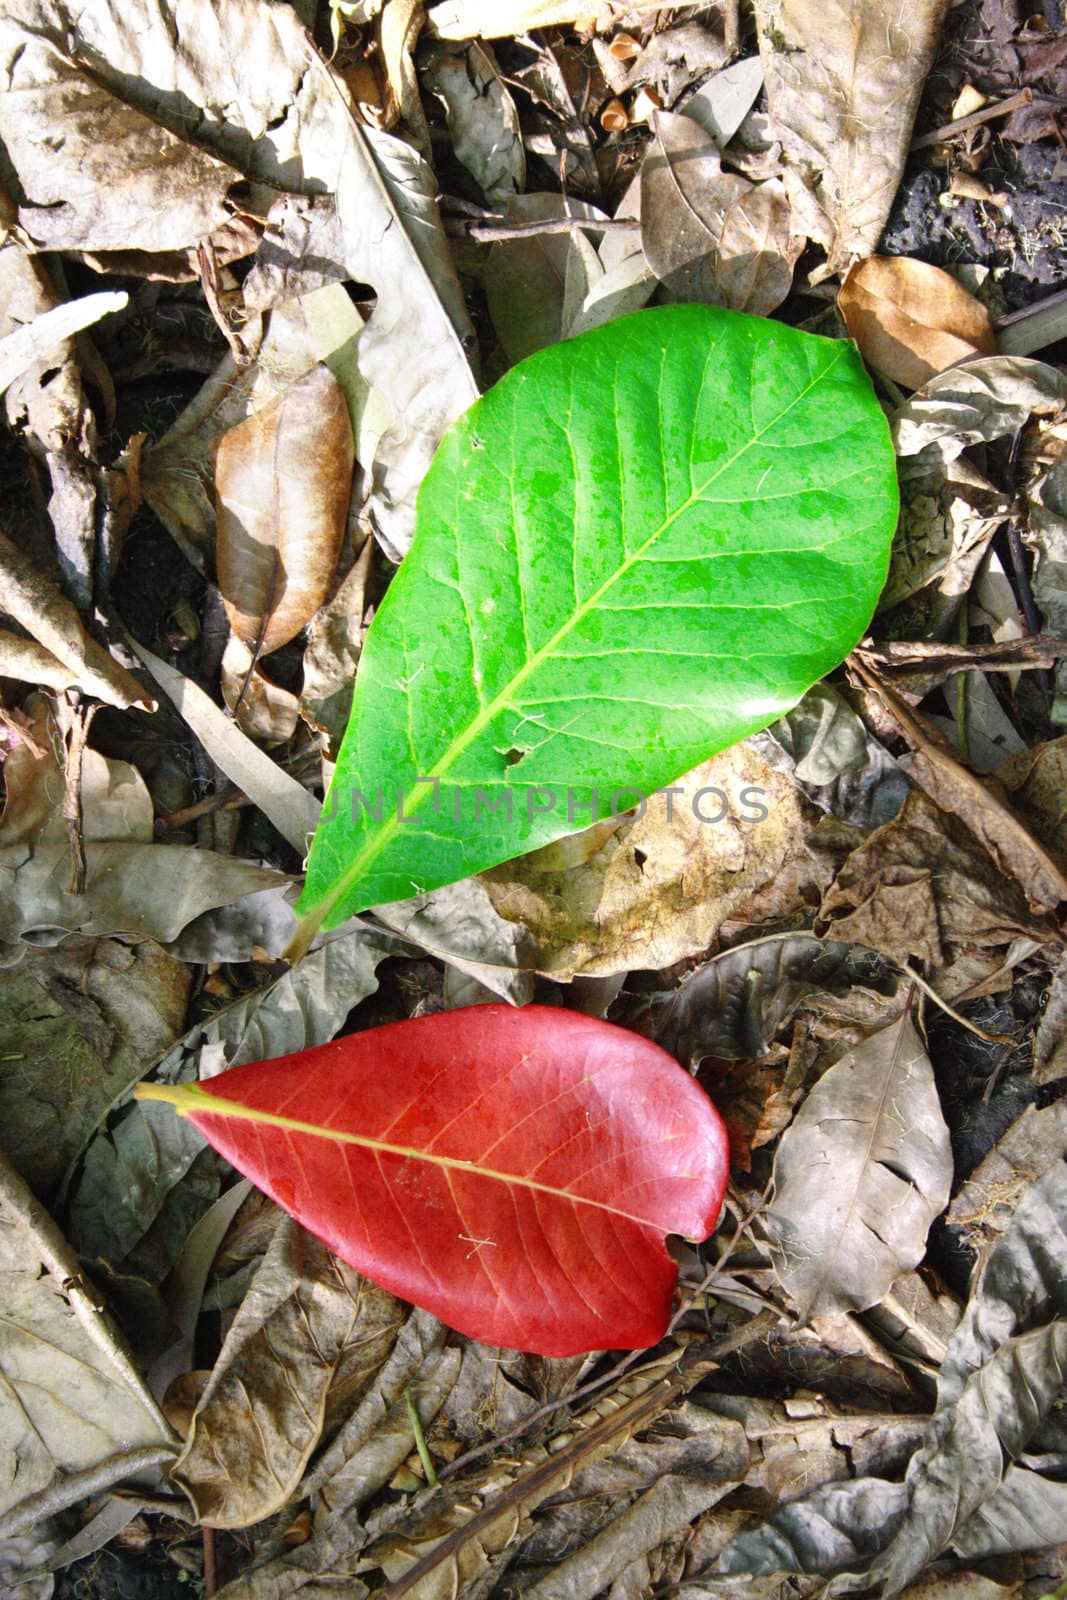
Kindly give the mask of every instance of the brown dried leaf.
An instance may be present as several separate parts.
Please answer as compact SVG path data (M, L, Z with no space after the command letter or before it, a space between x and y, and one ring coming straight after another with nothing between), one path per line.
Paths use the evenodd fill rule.
M232 629L257 657L271 653L297 635L323 603L334 571L346 522L354 459L354 444L344 392L327 367L319 364L285 394L224 434L217 453L218 533L217 565L219 584Z
M128 671L113 660L107 651L89 634L73 604L60 591L57 584L30 565L22 551L0 531L0 605L59 663L60 675L69 674L69 679L95 698L121 709L133 707L155 711L157 703Z
M296 1490L311 1454L319 1442L329 1406L342 1397L348 1406L369 1387L382 1367L406 1314L400 1302L341 1262L287 1216L282 1216L272 1243L237 1314L195 1414L186 1446L173 1471L206 1526L245 1527L277 1511Z
M877 1303L898 1274L922 1260L928 1228L947 1203L952 1175L951 1149L928 1055L908 1012L869 1037L823 1073L779 1144L774 1167L774 1205L766 1220L775 1235L775 1271L803 1317L840 1310L862 1310Z
M791 207L782 181L776 178L758 184L731 204L726 214L718 245L716 277L724 304L732 309L766 317L784 301L792 288L793 270L805 242L793 229Z
M1023 1193L1067 1154L1067 1099L1060 1099L1041 1109L1032 1103L995 1144L954 1197L946 1221L963 1230L969 1248L982 1253L1008 1228Z
M231 635L224 652L220 673L220 683L225 703L240 730L250 737L269 743L283 743L293 736L299 716L299 703L295 695L266 677L254 660L251 649L237 635Z
M568 870L541 872L528 858L503 865L482 875L494 904L502 916L525 923L542 949L542 970L559 977L607 975L640 967L658 968L706 950L724 920L743 915L761 890L771 897L774 914L791 915L827 882L830 868L807 849L809 809L790 778L772 769L751 744L744 743L697 768L669 790L649 797L645 813L617 830L589 860Z
M722 305L724 296L718 278L718 254L728 212L735 202L748 196L752 187L746 179L723 170L718 147L710 135L691 118L657 111L652 120L652 136L641 168L641 234L645 255L652 270L676 299Z
M996 338L987 309L946 271L925 262L907 257L872 257L857 264L848 272L837 301L849 331L867 362L907 388L918 389L940 371L972 356L997 354Z
M1003 876L966 827L919 790L911 790L898 816L872 833L847 859L820 908L815 927L822 935L867 946L902 962L917 959L935 968L946 966L964 951L1008 945L1022 933L1046 938L1052 929L1034 917L1018 884Z
M764 66L768 108L788 161L786 185L800 227L827 250L829 272L871 252L877 246L901 177L921 90L935 50L949 0L918 0L904 10L886 0L836 0L828 7L819 0L757 0L756 11L760 53Z
M1048 996L1034 1040L1033 1067L1035 1080L1041 1085L1067 1077L1067 956L1062 955L1053 974Z
M864 662L861 651L850 657L865 684L873 689L916 751L908 772L941 807L960 818L1005 874L1016 879L1031 907L1038 911L1052 910L1067 897L1067 874L1059 862L1021 820L1013 808L997 795L992 785L969 770L940 742L940 736L925 727L921 715L911 709L892 687L872 674Z

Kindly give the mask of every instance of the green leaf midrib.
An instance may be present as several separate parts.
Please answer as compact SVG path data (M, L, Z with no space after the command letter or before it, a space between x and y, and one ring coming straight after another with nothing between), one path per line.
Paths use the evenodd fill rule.
M780 412L722 463L697 487L692 487L689 496L661 521L648 537L586 598L548 640L533 653L496 695L453 741L440 760L425 777L441 779L514 696L528 678L601 600L688 509L699 502L710 486L764 439L818 384L822 383L845 356L848 346L843 342L834 356ZM423 785L419 793L412 784L398 805L352 860L331 891L311 915L323 922L330 914L331 908L353 888L399 832L401 813L409 823L429 797L430 790ZM520 598L524 589L520 580Z

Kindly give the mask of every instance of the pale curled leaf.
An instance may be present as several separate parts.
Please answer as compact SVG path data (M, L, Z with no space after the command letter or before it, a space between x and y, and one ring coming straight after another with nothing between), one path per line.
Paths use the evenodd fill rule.
M126 292L100 292L72 301L41 314L28 324L0 338L0 394L37 361L50 355L58 345L75 333L91 325L110 313L123 309L129 301Z
M708 1055L726 1059L761 1058L769 1053L775 1034L806 1000L825 992L846 993L858 983L888 994L895 990L897 979L873 950L799 933L766 938L736 946L712 959L688 977L655 1014L654 1038L686 1065Z
M882 1582L886 1596L894 1595L952 1542L957 1529L964 1529L973 1513L990 1501L1003 1479L1008 1464L1019 1456L1063 1388L1067 1372L1067 1317L1004 1341L988 1361L969 1376L957 1396L934 1417L928 1441L910 1462L906 1482L909 1497L906 1512L891 1544L881 1555L872 1575Z
M718 251L727 215L734 202L748 195L752 187L745 178L723 170L715 140L690 118L658 111L653 120L653 138L647 149L641 169L641 237L646 258L652 269L675 298L712 304L725 303L718 280Z
M77 1256L13 1170L0 1157L0 1265L5 1313L0 1329L0 1366L3 1376L0 1416L7 1458L0 1507L5 1511L52 1483L58 1475L91 1467L121 1451L168 1443L171 1435L139 1377L128 1353L83 1280Z
M209 908L230 902L252 891L285 881L282 874L251 862L187 846L111 842L86 845L87 874L84 893L71 893L69 886L69 852L66 844L48 844L31 851L24 844L0 848L0 919L8 936L24 936L61 929L85 935L134 934L166 943L178 937L185 925Z
M1067 405L1067 378L1056 367L1023 357L983 356L930 379L928 383L896 412L891 420L898 454L912 455L935 443L947 460L955 459L967 446L1000 438L1025 426L1033 415L1057 414Z
M804 230L827 250L829 271L873 251L884 228L903 168L923 82L933 58L948 0L921 0L904 11L882 0L833 0L829 8L819 0L757 0L756 13L759 44L765 75L768 109L790 165L797 211L806 198Z
M871 1035L821 1075L778 1147L774 1170L775 1198L768 1220L775 1236L775 1267L781 1282L804 1316L838 1308L861 1309L876 1304L898 1274L922 1260L928 1228L947 1202L952 1173L951 1151L930 1062L914 1024L907 1012L889 1026Z
M256 657L269 654L296 636L323 603L334 572L347 517L355 446L343 391L327 367L319 364L276 401L227 432L220 441L216 461L218 516L217 566L219 585L232 630Z
M521 129L515 103L488 48L471 41L459 51L438 47L431 53L422 73L423 82L444 104L455 155L477 181L489 206L499 206L525 187L526 168Z
M17 545L0 531L0 608L14 619L61 665L61 675L104 703L122 709L133 707L154 711L157 704L130 673L110 656L88 631L78 611L51 578L33 568Z
M318 800L253 743L198 685L135 641L134 649L217 765L263 812L288 842L303 855L309 835L315 831L321 809Z
M189 1496L201 1522L212 1527L245 1527L262 1520L283 1506L298 1486L309 1457L319 1441L327 1412L343 1393L347 1405L376 1379L405 1315L400 1302L353 1271L284 1215L239 1309L195 1413L186 1444L172 1474Z

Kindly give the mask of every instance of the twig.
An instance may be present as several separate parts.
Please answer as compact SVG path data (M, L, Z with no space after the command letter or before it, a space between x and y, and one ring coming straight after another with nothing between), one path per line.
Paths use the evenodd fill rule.
M1053 292L1021 309L1005 315L996 320L996 328L1003 329L1033 317L1044 311L1067 301L1067 287Z
M90 1497L102 1494L123 1479L173 1461L178 1453L177 1445L159 1445L118 1452L93 1466L57 1479L39 1492L24 1499L0 1519L0 1539L9 1540Z
M83 707L63 701L62 719L66 736L65 787L62 812L67 828L71 865L69 892L78 895L85 894L87 869L83 835L82 787L83 756L88 734L97 708L96 704Z
M928 148L989 121L994 120L1031 104L1035 97L1033 89L1025 88L1001 101L992 103L975 112L946 124L914 140L911 146L912 151Z
M480 242L492 242L521 239L541 235L570 233L578 229L588 229L598 231L619 230L640 231L640 222L635 219L592 219L577 217L559 217L525 222L511 222L506 219L499 221L469 222L465 228L470 238Z
M902 962L901 968L932 1002L954 1021L987 1043L998 1045L1014 1045L1017 1041L1012 1037L993 1033L983 1029L963 1016L938 994L927 981L920 976L907 962Z
M438 1481L438 1476L427 1443L422 1423L409 1385L404 1391L404 1401L412 1427L415 1445L427 1484L434 1487Z
M203 1563L203 1593L206 1600L211 1600L217 1589L217 1569L215 1528L203 1525L201 1529L202 1535Z

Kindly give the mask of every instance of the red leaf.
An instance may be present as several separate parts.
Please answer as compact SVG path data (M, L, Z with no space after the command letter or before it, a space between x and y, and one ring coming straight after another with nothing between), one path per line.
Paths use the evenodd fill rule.
M484 1005L394 1024L273 1061L237 1067L198 1085L140 1085L140 1097L170 1100L224 1156L353 1266L398 1295L428 1309L452 1327L482 1341L551 1356L654 1344L666 1331L676 1270L663 1242L668 1231L703 1240L717 1222L727 1178L728 1148L722 1121L701 1089L660 1047L608 1023L554 1008Z

